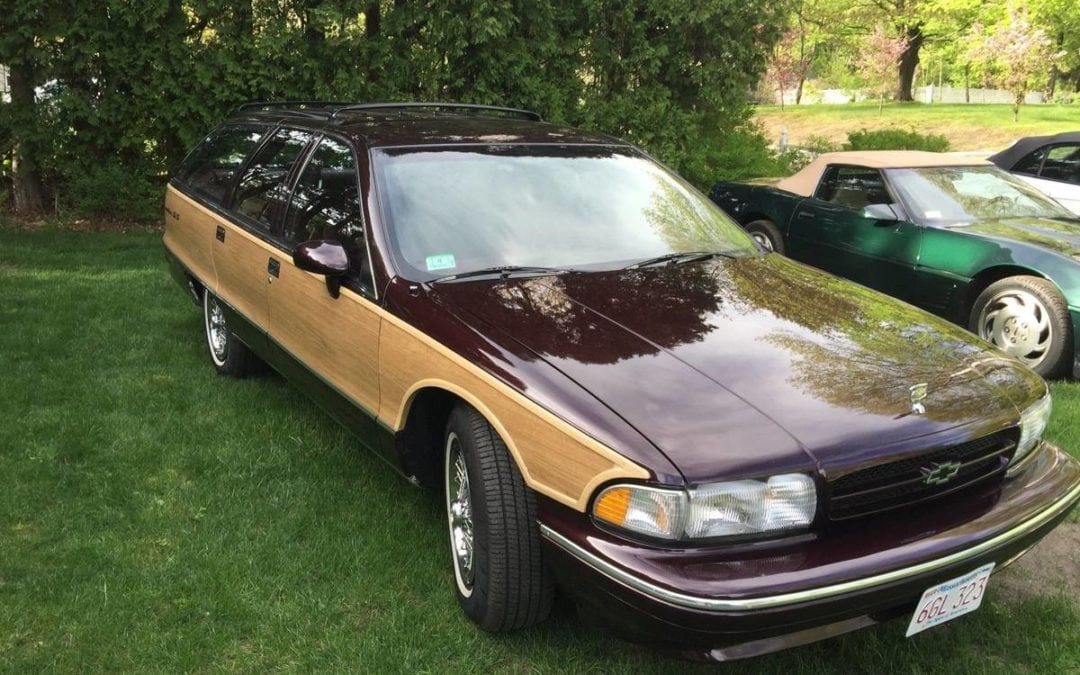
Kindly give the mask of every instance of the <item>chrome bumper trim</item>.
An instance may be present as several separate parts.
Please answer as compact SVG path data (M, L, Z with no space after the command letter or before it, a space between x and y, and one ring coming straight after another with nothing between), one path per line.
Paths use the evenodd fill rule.
M1062 497L1034 516L1007 531L972 547L943 557L876 575L841 583L777 595L737 599L722 599L692 595L664 588L624 570L588 551L545 525L540 524L540 530L543 537L607 577L621 584L655 599L690 609L724 612L734 612L781 607L864 590L921 575L974 558L1001 545L1030 533L1070 509L1080 498L1080 483L1077 483Z

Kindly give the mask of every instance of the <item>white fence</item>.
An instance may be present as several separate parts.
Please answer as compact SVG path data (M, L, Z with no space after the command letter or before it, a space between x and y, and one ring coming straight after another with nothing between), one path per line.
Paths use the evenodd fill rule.
M912 92L915 100L926 103L964 103L983 104L987 103L1000 104L1013 104L1013 96L1011 92L995 89L973 88L968 89L953 87L929 85L917 88ZM1045 102L1043 92L1029 92L1025 98L1025 104L1040 104Z
M975 88L940 87L930 85L914 88L913 97L917 102L929 103L1011 104L1013 100L1012 94L1006 90ZM799 104L842 104L867 100L873 100L877 97L873 93L861 90L825 89L827 90L805 91ZM1029 92L1025 99L1025 104L1039 104L1046 103L1042 92ZM784 105L795 105L795 90L785 92L783 101ZM774 103L780 103L779 95L773 94Z

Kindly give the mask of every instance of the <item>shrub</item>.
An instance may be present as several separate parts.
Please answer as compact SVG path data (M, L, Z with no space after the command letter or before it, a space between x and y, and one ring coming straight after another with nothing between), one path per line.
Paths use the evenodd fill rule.
M872 130L863 129L848 134L848 142L844 148L848 150L919 150L935 152L943 152L949 150L949 141L945 136L932 134L923 135L913 130L892 129Z
M81 217L91 217L148 222L160 219L161 215L163 192L162 188L143 171L115 162L87 167L68 178L68 191L65 199L74 214Z

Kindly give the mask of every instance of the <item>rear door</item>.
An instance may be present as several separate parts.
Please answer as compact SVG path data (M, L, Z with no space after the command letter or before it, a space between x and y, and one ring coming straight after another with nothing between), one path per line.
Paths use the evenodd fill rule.
M224 206L245 160L257 146L269 127L249 124L223 126L209 134L185 159L177 171L167 192L165 208L167 216L165 242L169 249L203 285L217 293L218 285L213 256L218 238L228 220L224 211Z
M865 217L863 210L872 204L888 204L903 217L898 201L891 193L880 171L872 168L833 165L826 169L812 199L803 200L796 209L789 230L792 257L902 299L910 299L913 295L911 286L918 257L921 228L903 219L892 221Z
M377 310L377 296L370 263L367 227L363 217L356 157L351 147L341 139L325 136L316 145L298 175L285 216L282 234L283 243L290 248L305 241L330 240L343 244L348 252L352 271L343 284L338 298L331 297L325 277L295 268L291 255L274 254L280 270L270 287L270 337L274 343L346 401L367 413L370 419L363 420L331 403L327 408L366 439L370 439L379 401L378 356L381 318Z
M250 160L245 165L235 186L229 209L234 221L217 229L213 250L218 279L218 296L246 322L232 323L241 339L258 349L269 326L268 287L274 277L273 259L277 256L277 249L271 242L275 225L281 218L287 199L288 180L294 165L313 136L313 132L293 129L278 129L266 138Z

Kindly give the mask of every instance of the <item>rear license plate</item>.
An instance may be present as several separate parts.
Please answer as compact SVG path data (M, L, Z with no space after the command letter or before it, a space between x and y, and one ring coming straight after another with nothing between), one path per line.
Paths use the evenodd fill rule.
M989 578L996 563L989 563L969 573L932 587L926 590L917 605L906 633L908 637L976 610L980 605L984 596Z

